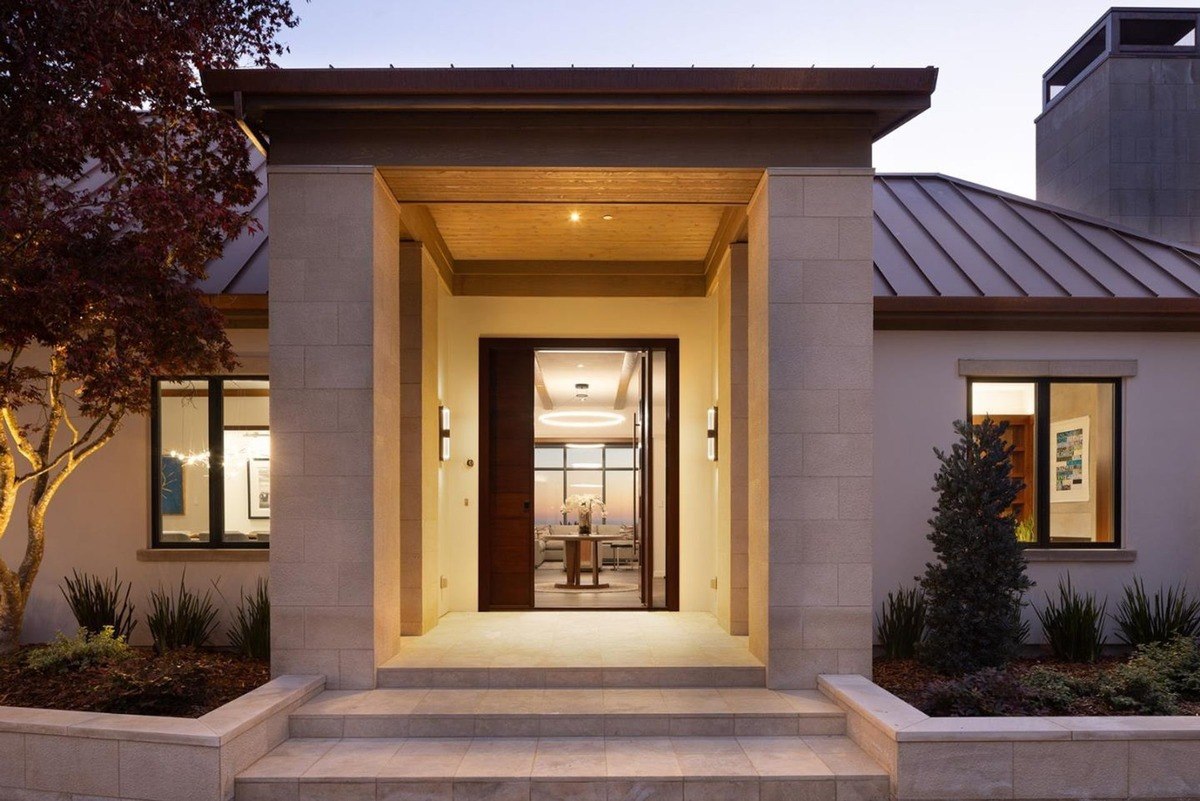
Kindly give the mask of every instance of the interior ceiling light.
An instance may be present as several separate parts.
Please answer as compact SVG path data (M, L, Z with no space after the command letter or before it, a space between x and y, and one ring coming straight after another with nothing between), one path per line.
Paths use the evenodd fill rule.
M625 415L616 412L594 411L558 411L543 414L538 417L539 421L546 425L559 427L578 428L599 428L627 422Z
M601 217L605 221L611 221L615 218L610 214L606 214Z
M571 222L579 222L581 219L581 214L577 211L573 211L569 213L569 218Z
M604 447L603 443L567 443L564 447L574 449L600 449Z

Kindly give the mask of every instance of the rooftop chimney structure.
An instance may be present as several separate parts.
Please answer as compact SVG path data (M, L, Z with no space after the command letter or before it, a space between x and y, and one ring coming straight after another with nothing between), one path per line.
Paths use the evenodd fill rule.
M1112 8L1043 74L1043 111L1036 121L1037 198L1173 241L1200 245L1200 49L1197 38L1200 9Z

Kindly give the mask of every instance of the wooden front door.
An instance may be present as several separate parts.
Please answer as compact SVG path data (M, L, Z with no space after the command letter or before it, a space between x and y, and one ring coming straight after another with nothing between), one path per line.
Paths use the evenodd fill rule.
M534 515L534 360L532 347L484 339L480 347L481 391L479 546L480 572L480 610L533 609L534 560L533 543Z

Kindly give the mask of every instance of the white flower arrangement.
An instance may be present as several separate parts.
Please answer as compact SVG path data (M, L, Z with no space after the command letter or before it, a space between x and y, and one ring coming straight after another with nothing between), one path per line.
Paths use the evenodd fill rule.
M592 494L578 494L567 497L559 510L564 515L576 515L582 512L594 514L598 508L602 516L606 512L604 504L600 496Z

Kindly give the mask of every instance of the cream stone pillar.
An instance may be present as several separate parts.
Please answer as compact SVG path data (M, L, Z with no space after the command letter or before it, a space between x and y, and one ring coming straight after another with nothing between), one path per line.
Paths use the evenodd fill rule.
M718 420L718 522L724 528L719 532L717 554L718 599L717 608L718 622L732 635L746 635L749 629L748 606L748 521L747 517L748 467L747 425L748 420L747 349L747 244L733 243L722 266L717 284L718 315L717 382Z
M751 649L767 663L769 687L813 688L820 673L870 673L872 636L871 589L872 513L872 175L864 170L771 170L767 173L750 206L748 263L749 403L749 592Z
M403 242L400 251L401 343L401 436L400 471L404 478L401 505L401 626L403 635L422 635L436 625L439 611L438 515L439 421L437 328L438 324L438 273L432 258L420 242Z
M374 687L376 667L398 652L400 631L399 330L399 215L391 195L368 167L280 167L270 169L271 229L269 308L271 321L272 539L270 554L270 589L272 604L272 669L275 674L325 674L330 688Z

